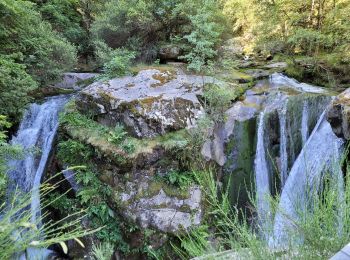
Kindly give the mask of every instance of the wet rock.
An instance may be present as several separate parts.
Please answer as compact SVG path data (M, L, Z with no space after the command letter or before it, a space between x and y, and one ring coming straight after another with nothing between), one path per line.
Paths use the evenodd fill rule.
M197 97L202 93L203 84L210 83L225 84L211 77L205 77L180 74L175 71L160 69L150 69L141 71L135 76L129 76L110 80L106 82L97 82L89 86L82 90L78 98L77 103L81 112L93 115L101 123L110 126L114 126L119 123L123 123L126 127L129 133L136 137L153 137L195 125L197 118L202 115L203 109Z
M330 124L331 124L333 131L338 137L345 138L346 140L350 140L350 88L349 88L337 96L333 101L328 111L327 112L327 119Z

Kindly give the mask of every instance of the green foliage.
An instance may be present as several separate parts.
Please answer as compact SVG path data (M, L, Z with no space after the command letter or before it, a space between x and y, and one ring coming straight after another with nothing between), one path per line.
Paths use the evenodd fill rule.
M91 163L94 154L89 146L70 139L69 140L60 142L58 146L58 158L68 165L74 165L78 164L87 166L86 168L75 170L75 177L77 182L80 186L77 196L77 201L73 200L67 203L67 201L61 201L61 203L68 204L73 204L78 208L86 208L87 215L91 221L92 228L103 228L96 233L96 236L103 242L113 243L118 245L117 248L123 252L128 252L129 249L122 237L118 218L107 203L108 199L112 194L112 189L98 179L98 171L95 165Z
M114 129L114 130L109 132L110 136L108 140L109 141L113 143L118 145L119 144L124 140L127 135L127 133L124 129L124 126L119 124L117 124Z
M122 125L118 125L112 130L108 127L102 125L84 115L83 115L76 110L74 103L72 103L67 106L65 113L61 114L60 121L63 125L79 130L83 129L88 131L92 134L99 137L104 139L108 142L112 143L125 152L129 154L135 152L136 146L134 139L129 136ZM62 147L64 151L62 155L64 158L64 154L68 154L66 159L71 158L70 149L75 149L74 146L80 147L78 146L84 144L72 140L71 143L63 144L68 147ZM90 152L82 150L82 153L92 153ZM77 149L73 151L76 152Z
M188 53L182 57L189 62L188 68L197 72L201 72L205 69L205 65L210 67L210 65L207 61L213 59L217 55L216 48L221 39L220 38L223 29L220 25L215 19L217 18L219 11L218 6L216 1L210 0L205 0L198 6L195 14L189 15L189 19L191 23L191 32L188 34L183 36L183 39L188 42L189 48Z
M101 41L95 41L96 54L97 58L97 63L103 67L103 71L104 73L103 78L111 78L123 76L130 74L130 67L132 63L136 56L136 52L127 50L128 49L122 48L112 49L103 42Z
M125 76L129 71L130 66L132 61L135 57L135 53L131 51L129 51L122 49L117 49L113 51L113 55L111 60L108 62L104 64L103 69L104 73L106 74L108 78L112 78L116 77Z
M26 72L37 82L43 85L50 83L58 79L62 72L69 70L74 66L76 59L75 48L57 33L53 31L49 23L43 21L39 13L34 8L33 4L28 1L22 1L2 0L0 4L0 54L5 55L12 55L15 63L24 64L25 67L18 67L18 73L24 75L21 71L25 68ZM33 86L32 81L29 81L29 86ZM9 85L14 86L15 82Z
M93 25L93 31L96 39L101 40L113 49L121 48L126 46L130 49L139 52L137 58L147 63L151 63L157 60L157 56L158 46L165 42L168 43L175 39L181 39L177 44L189 43L188 50L192 51L191 55L185 57L197 68L202 66L202 59L210 59L214 57L216 53L214 49L219 41L219 36L222 30L218 24L222 22L222 18L216 1L210 0L183 1L177 0L160 0L144 1L135 0L129 1L123 0L118 2L112 1L108 1L105 6L104 11L96 17L96 21Z
M260 229L259 225L252 227L246 212L231 205L228 196L228 190L222 190L216 180L216 176L210 171L194 172L202 190L206 190L205 197L207 208L206 222L201 226L190 231L184 236L179 236L180 245L173 244L174 250L182 260L200 256L204 259L211 259L215 256L209 254L232 250L236 255L238 259L312 259L316 257L320 259L328 259L348 243L350 236L349 229L350 193L349 189L345 189L345 193L339 190L339 183L334 174L328 173L323 176L322 183L322 189L308 189L308 207L303 209L297 209L298 218L289 220L293 222L288 232L289 241L284 241L291 246L280 251L270 249L265 240L259 235ZM279 197L270 197L274 213L278 212ZM346 178L345 187L350 186L350 178ZM251 205L256 205L255 200L251 196ZM221 253L221 257L225 258L225 253ZM304 238L301 244L300 237ZM350 173L348 168L346 176Z
M191 186L192 184L196 183L196 179L194 174L192 173L194 172L181 172L173 170L172 170L161 176L156 177L163 181L167 184L184 190Z
M92 156L93 152L91 148L78 141L72 140L67 140L67 141L59 143L58 148L58 153L57 155L59 159L67 163L72 164L76 164L76 161L87 162L88 162L88 159Z
M7 173L9 169L8 168L7 163L9 159L13 159L18 158L22 155L22 150L20 147L11 145L7 143L6 138L7 140L7 134L6 129L10 127L11 127L11 125L7 120L6 116L0 115L0 204L2 203L5 197L7 190L8 178Z
M98 245L96 245L94 244L92 248L92 253L95 259L96 260L110 260L114 252L114 248L113 244L106 242L108 243L102 243Z
M17 116L20 116L24 108L32 99L27 94L37 88L37 84L32 78L26 71L24 65L15 62L14 57L2 55L0 53L0 87L1 91L0 96L0 114L8 116L13 119Z
M215 122L219 123L225 121L225 111L229 108L233 101L235 101L238 97L242 95L242 89L238 86L233 86L229 85L221 86L213 84L206 84L204 89L203 96L205 103L205 107L206 111L211 119Z
M89 40L88 32L85 26L81 26L84 24L84 18L80 10L81 6L80 1L72 0L50 0L43 2L39 2L39 7L38 9L42 15L43 19L49 22L52 26L55 31L59 32L71 43L77 46L80 53L86 53L90 51L89 48L91 48Z
M42 221L42 219L37 219L37 222L33 223L32 220L33 219L32 212L30 208L31 202L31 192L25 194L15 191L13 195L9 199L8 204L2 204L0 210L1 217L0 224L0 259L11 259L15 258L15 254L22 252L28 248L46 248L51 245L59 243L66 247L64 241L75 239L76 241L80 237L94 233L97 230L82 230L80 223L85 216L82 211L76 212L57 222L50 222L39 225ZM55 190L56 186L45 184L43 184L40 189L40 193L42 196L46 196ZM48 204L45 202L42 210L47 208Z

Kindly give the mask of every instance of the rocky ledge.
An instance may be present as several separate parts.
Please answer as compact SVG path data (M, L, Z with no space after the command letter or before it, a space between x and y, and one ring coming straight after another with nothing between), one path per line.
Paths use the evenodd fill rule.
M327 112L327 119L331 125L335 134L339 137L344 138L347 140L350 140L350 87L336 97L332 102L331 106Z
M185 75L174 69L149 69L140 71L136 76L128 76L121 78L114 79L104 82L97 82L89 86L82 90L77 100L78 107L82 113L88 114L94 116L98 122L108 126L114 126L120 123L124 124L129 133L134 136L139 138L148 137L148 138L189 127L195 124L196 119L203 113L203 108L197 97L202 91L202 85L210 83L225 84L211 77L204 77L192 75Z

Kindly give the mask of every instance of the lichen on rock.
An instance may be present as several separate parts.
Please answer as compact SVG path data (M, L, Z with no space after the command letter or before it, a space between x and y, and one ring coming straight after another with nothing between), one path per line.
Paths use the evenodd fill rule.
M77 100L78 107L81 112L92 115L101 123L108 126L114 126L118 123L123 123L131 135L139 138L148 137L148 138L189 127L193 126L195 122L203 113L203 108L196 95L201 95L203 85L207 83L226 84L211 77L204 77L193 75L186 75L182 73L165 70L155 69L149 69L147 70L142 70L135 76L130 76L113 79L107 82L97 82L89 86L82 90Z

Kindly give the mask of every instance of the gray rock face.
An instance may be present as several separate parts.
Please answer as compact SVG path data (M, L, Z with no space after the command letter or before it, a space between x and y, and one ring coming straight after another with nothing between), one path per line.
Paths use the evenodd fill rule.
M349 88L337 96L333 101L327 113L327 119L331 125L334 133L339 137L345 138L346 140L350 140L350 88Z
M118 196L119 203L124 209L122 213L125 217L137 222L142 228L153 228L159 231L169 233L175 234L188 229L189 228L200 224L202 219L201 200L201 192L199 186L194 186L189 189L186 197L177 197L173 195L168 195L163 188L159 187L155 192L151 186L151 182L143 182L142 184L134 182L126 183L128 188ZM143 194L149 194L149 192L156 193L146 196Z
M95 77L99 74L95 73L65 73L64 72L62 81L56 84L55 83L55 87L61 88L78 90L85 85L84 84L81 86L78 84L82 82Z
M96 117L100 123L110 126L114 126L118 123L123 123L130 134L136 137L153 137L194 125L197 118L201 116L203 109L197 97L202 91L203 83L209 83L224 84L211 77L204 77L179 74L174 71L154 69L140 71L136 76L129 76L115 79L105 82L97 82L89 86L82 90L77 101L80 110L84 113L88 113Z
M159 51L159 55L161 60L166 60L164 61L171 60L179 60L179 58L182 54L182 49L178 46L172 45L168 45L170 46L162 46Z

